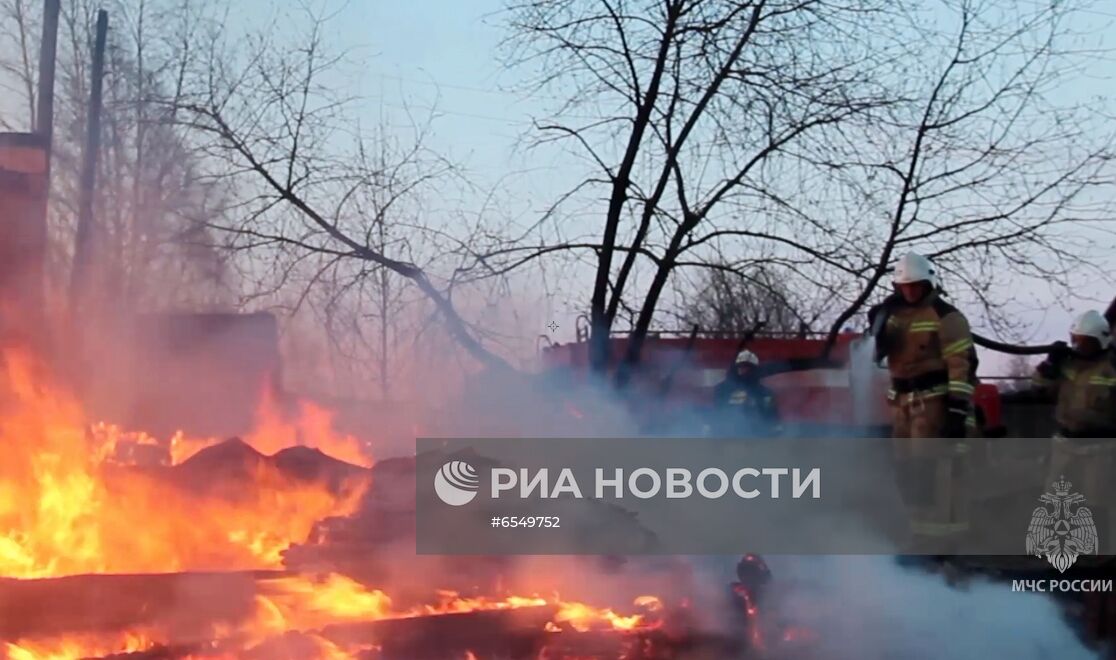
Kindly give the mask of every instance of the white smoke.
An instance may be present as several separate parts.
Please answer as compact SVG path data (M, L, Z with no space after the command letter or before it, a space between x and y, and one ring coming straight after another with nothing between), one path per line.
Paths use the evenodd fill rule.
M892 557L843 556L839 557L765 557L775 577L768 611L792 624L812 630L818 637L808 657L827 660L842 658L903 658L907 660L1009 658L1020 660L1055 658L1066 660L1097 658L1070 629L1057 603L1045 594L1013 592L1010 583L976 579L963 586L951 587L941 576L900 567Z
M879 417L884 404L879 395L881 390L879 380L888 378L875 362L876 343L873 337L869 335L861 339L853 342L850 348L849 366L850 388L852 396L854 423L863 427Z

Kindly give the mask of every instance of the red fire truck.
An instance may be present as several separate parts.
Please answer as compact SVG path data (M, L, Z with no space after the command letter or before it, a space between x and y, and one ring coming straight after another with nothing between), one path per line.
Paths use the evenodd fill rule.
M777 409L782 422L807 429L884 430L890 423L886 398L889 385L887 371L865 359L850 361L850 355L857 351L862 336L857 333L841 333L824 366L813 366L809 362L822 354L826 338L819 334L759 334L746 342L746 348L756 354L762 364L779 372L764 378L764 383L774 392ZM661 333L648 336L642 350L640 367L632 386L651 394L659 394L664 407L698 407L711 404L714 387L723 379L741 344L741 337L722 334L691 337L678 333ZM584 333L579 333L578 342L546 345L541 351L544 369L565 370L575 378L587 378L589 371L589 347ZM987 435L1001 435L1003 425L999 391L994 385L980 384L975 393L979 414ZM610 353L613 369L627 351L629 338L621 333L611 339Z

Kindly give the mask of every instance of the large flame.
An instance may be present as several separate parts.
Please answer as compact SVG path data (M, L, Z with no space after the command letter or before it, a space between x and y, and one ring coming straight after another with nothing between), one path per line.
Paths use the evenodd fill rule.
M281 550L306 538L315 521L330 515L344 515L354 509L360 488L353 487L346 496L334 495L322 484L292 481L267 464L260 465L251 476L254 488L244 488L235 497L193 494L170 486L150 473L123 469L100 462L107 450L95 445L95 433L76 401L51 383L41 365L24 351L8 350L3 354L4 372L0 382L0 432L0 577L42 577L94 572L164 572L185 570L278 568Z
M367 451L356 437L335 432L332 412L310 401L302 400L297 402L297 414L292 417L285 415L271 388L264 388L255 417L255 428L243 440L260 453L270 455L295 444L317 449L337 460L364 467L372 467L372 462ZM171 442L171 456L174 464L182 463L201 450L219 442L221 438L189 438L179 434Z
M337 491L322 483L288 478L269 461L252 462L231 488L197 490L175 485L166 477L170 466L139 468L133 465L147 449L169 452L169 463L179 465L217 439L189 439L180 434L168 442L87 419L78 401L50 379L48 371L29 352L7 349L0 354L0 577L42 578L89 573L161 573L194 570L240 570L281 567L281 551L305 539L317 520L353 512L367 480ZM656 626L659 599L645 595L634 602L635 614L564 600L557 594L502 595L498 597L467 597L452 591L438 591L427 604L397 606L385 592L337 574L319 576L292 575L256 578L252 614L237 622L220 621L184 640L153 623L144 629L67 634L45 639L5 640L0 647L0 658L15 660L64 660L187 645L190 658L272 657L272 644L291 657L339 659L356 657L368 648L340 647L322 632L333 624L536 607L553 609L553 616L539 632L561 633L605 629L625 632ZM258 412L258 424L244 441L265 456L299 443L354 464L371 465L357 439L334 433L330 412L303 402L296 417L287 420L274 400L264 397Z

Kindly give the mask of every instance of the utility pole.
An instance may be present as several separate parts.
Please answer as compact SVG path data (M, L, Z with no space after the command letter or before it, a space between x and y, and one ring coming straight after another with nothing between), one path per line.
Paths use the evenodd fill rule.
M74 257L71 273L70 290L71 307L80 307L88 291L89 266L93 251L94 219L93 214L96 174L101 140L100 121L101 117L104 61L108 22L108 12L102 9L98 12L95 41L92 57L90 97L87 112L87 127L81 174L79 208Z
M45 138L47 145L47 155L49 164L50 146L52 142L53 124L54 87L58 29L61 0L44 0L43 30L41 41L39 65L38 97L39 101L33 131Z

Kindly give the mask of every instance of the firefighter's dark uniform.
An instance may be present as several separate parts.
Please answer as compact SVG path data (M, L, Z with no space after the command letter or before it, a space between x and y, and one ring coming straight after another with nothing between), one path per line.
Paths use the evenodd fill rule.
M970 448L963 438L978 435L972 400L975 389L977 359L968 321L959 311L940 298L937 291L933 291L920 302L911 304L894 297L888 305L889 317L877 337L879 353L886 356L893 383L889 394L893 423L893 450L901 494L908 511L911 535L916 552L948 553L969 530L969 510L967 494L967 454Z
M1085 496L1084 505L1090 508L1100 533L1099 538L1105 551L1113 549L1108 537L1116 527L1113 520L1116 510L1108 504L1116 493L1112 478L1116 475L1116 353L1108 349L1091 358L1074 354L1044 362L1036 371L1032 381L1040 387L1057 395L1055 415L1057 427L1052 444L1051 459L1045 486L1047 490L1062 477L1072 484L1072 490Z
M731 371L715 389L714 397L719 435L741 437L767 437L777 434L780 430L778 416L772 392L758 380L742 378Z

